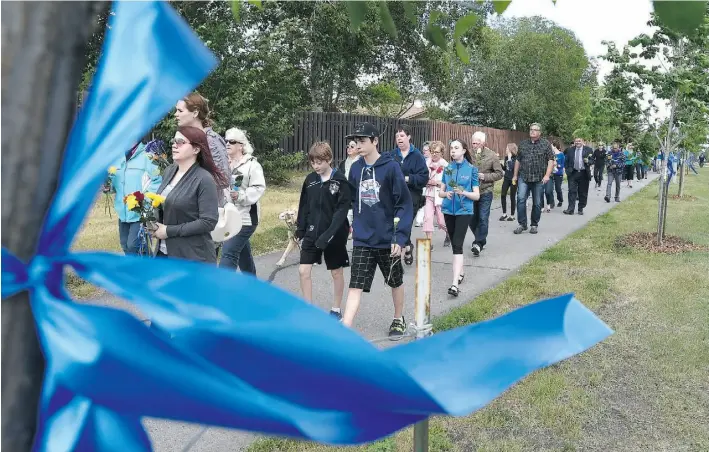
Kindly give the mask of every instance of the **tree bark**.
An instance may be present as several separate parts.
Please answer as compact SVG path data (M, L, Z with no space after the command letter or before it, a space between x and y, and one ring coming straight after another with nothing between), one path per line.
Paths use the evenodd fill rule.
M2 2L2 102L3 160L1 169L2 179L2 245L26 263L34 252L42 223L55 191L66 139L75 114L76 93L83 67L85 46L93 26L96 13L103 2ZM43 377L44 361L38 340L27 291L2 300L2 413L2 450L22 452L31 450L36 428L39 399Z
M680 157L679 166L679 174L678 172L679 180L679 190L677 190L677 196L681 197L684 196L684 182L685 170L689 171L689 168L687 164L687 157L688 153L685 151L683 151Z

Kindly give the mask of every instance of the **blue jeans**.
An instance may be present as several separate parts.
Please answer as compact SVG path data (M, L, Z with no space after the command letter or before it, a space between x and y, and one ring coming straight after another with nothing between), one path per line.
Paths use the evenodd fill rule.
M235 236L227 241L223 242L221 259L219 265L221 267L238 269L243 272L256 275L255 263L251 251L250 238L254 232L257 226L242 226L240 232Z
M538 226L542 211L543 201L544 184L540 181L527 183L520 177L518 180L517 203L517 215L519 226L527 227L527 216L526 201L530 194L532 195L533 206L531 214L531 226Z
M124 254L138 254L140 243L139 238L140 222L123 222L119 220L118 224L119 228L119 236L120 244Z
M477 244L483 247L486 245L486 240L488 233L490 212L494 194L492 192L481 194L479 200L474 202L474 212L469 225L470 229L474 236L474 240L473 244Z

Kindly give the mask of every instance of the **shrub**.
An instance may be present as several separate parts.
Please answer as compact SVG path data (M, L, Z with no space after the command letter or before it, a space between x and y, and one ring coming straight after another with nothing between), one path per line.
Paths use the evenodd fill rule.
M303 163L305 155L301 152L291 153L287 153L282 149L276 148L269 150L257 150L254 154L263 168L267 184L276 185L284 185L288 183L290 179L290 173Z

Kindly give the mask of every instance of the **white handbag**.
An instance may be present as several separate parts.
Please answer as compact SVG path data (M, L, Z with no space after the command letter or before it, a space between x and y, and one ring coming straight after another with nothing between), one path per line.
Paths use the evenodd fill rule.
M219 218L216 227L211 233L212 239L216 242L223 242L237 235L242 227L242 218L241 214L235 205L228 201L224 206L219 208Z

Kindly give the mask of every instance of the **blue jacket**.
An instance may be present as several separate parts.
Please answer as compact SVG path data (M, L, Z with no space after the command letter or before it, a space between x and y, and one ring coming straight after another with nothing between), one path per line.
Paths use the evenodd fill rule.
M132 211L128 210L123 200L125 196L136 191L149 192L156 192L162 182L162 178L157 167L150 159L145 151L145 146L141 143L128 161L124 155L112 165L118 169L115 174L110 176L113 189L115 193L114 207L121 222L137 222L140 218L139 214Z
M429 179L429 170L424 155L414 146L410 144L410 150L405 159L403 157L401 151L398 147L389 152L394 160L400 164L403 175L409 177L407 184L409 190L421 192L426 185Z
M407 241L412 227L414 213L410 194L398 163L394 161L389 153L383 153L371 167L367 168L364 158L360 158L352 164L349 175L349 182L353 188L353 246L358 246L374 248L390 248L393 243L397 243L403 247ZM395 216L400 220L394 232L394 221Z
M455 186L459 186L465 191L472 192L474 187L479 187L478 169L466 160L461 163L452 161L444 171L442 181L445 186L446 193L455 190L451 185L453 181ZM474 201L466 197L455 195L450 199L444 198L442 204L442 210L444 214L455 215L473 215Z
M555 155L556 161L556 165L553 171L554 176L555 175L563 175L565 170L565 155L563 152L559 152L559 153Z

